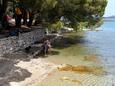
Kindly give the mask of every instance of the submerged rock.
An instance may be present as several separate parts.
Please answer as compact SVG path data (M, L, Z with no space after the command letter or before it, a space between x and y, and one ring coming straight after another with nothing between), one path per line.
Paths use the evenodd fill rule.
M88 73L98 75L103 75L105 72L103 68L104 67L97 67L91 66L93 67L89 66L79 65L80 66L75 66L67 64L65 66L59 67L58 68L59 71L69 71L77 73Z

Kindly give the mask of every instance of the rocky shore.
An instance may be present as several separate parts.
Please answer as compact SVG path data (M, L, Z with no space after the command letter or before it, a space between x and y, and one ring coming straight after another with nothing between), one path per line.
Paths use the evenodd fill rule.
M53 69L57 68L58 67L54 64L49 62L47 62L42 58L30 58L25 54L27 53L19 53L18 51L18 53L6 55L5 56L0 58L0 86L38 86L39 82L47 76Z

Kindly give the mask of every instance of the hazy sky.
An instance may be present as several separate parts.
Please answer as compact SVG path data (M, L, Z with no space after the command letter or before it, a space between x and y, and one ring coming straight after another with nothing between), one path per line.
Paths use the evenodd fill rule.
M108 4L105 11L105 15L103 16L107 16L105 17L115 15L115 0L108 0Z

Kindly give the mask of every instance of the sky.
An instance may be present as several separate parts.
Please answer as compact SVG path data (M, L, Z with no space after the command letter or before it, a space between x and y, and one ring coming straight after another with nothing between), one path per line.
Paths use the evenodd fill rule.
M115 0L108 0L108 4L105 11L104 17L113 16L114 15L115 17Z

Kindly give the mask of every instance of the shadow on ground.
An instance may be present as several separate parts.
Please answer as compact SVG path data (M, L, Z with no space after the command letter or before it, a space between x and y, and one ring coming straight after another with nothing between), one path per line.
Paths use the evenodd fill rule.
M4 54L4 56L0 58L0 86L11 86L10 83L11 82L19 82L25 80L25 79L30 77L32 74L27 70L17 66L15 65L17 64L21 61L27 61L27 62L31 60L33 58L28 58L27 54L21 51L17 51L19 52L15 52L11 54Z
M65 36L58 39L53 42L53 48L58 49L62 49L70 47L73 45L81 44L85 42L85 39L84 41L83 36L73 35L68 35L70 36Z
M54 49L51 53L51 55L59 55L60 52L55 50Z
M61 53L59 51L53 50L52 49L51 53L49 53L45 55L42 53L39 54L34 57L35 58L39 58L37 57L43 58L47 58L49 56L55 55L59 55Z
M0 60L0 86L10 86L10 82L18 82L22 81L31 76L31 73L26 70L16 66L14 65L18 63L18 61L11 59L3 58L1 59Z
M27 70L17 66L15 65L17 64L21 61L25 61L28 62L32 59L34 59L29 57L29 56L33 54L37 49L38 51L38 48L33 47L28 53L24 52L26 51L24 50L17 51L13 53L8 53L3 55L0 59L0 86L11 86L10 83L11 82L19 82L25 80L25 79L30 77L32 74ZM50 55L57 55L60 53L57 51L53 50ZM42 57L39 53L36 57L36 58L40 57L43 58L43 55Z

